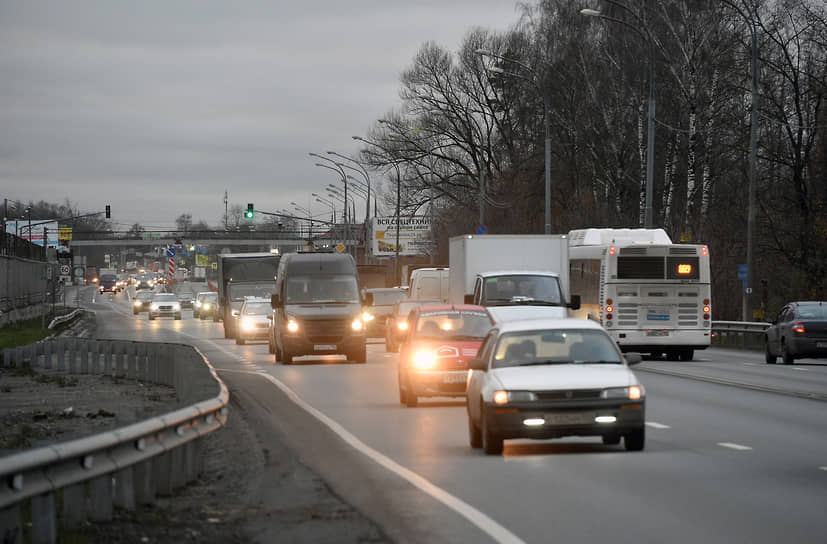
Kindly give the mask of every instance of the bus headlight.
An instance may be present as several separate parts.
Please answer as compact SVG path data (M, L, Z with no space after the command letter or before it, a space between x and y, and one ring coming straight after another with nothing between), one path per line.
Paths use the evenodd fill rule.
M291 333L297 333L299 330L299 326L298 322L293 319L289 319L286 327L288 332Z

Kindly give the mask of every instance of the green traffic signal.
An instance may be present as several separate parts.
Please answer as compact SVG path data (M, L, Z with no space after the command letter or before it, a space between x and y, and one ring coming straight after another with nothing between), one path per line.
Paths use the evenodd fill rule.
M245 213L245 218L249 219L253 219L254 215L254 207L253 203L248 203L247 207L247 211Z

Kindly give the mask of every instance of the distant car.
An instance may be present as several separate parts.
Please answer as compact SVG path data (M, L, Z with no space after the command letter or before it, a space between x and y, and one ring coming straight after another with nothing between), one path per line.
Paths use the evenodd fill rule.
M143 290L137 292L133 300L133 314L137 315L138 313L143 312L148 312L149 310L151 301L155 294L154 292L150 291Z
M152 289L155 285L154 281L152 277L146 274L143 274L136 277L136 290L147 289Z
M448 305L440 303L432 305L422 305L411 312L409 319L409 331L400 351L398 369L399 401L410 407L418 406L419 397L465 397L469 360L475 357L483 340L493 324L491 316L484 307L469 305Z
M396 302L407 298L407 291L397 288L370 288L365 290L366 296L371 294L372 303L366 306L363 316L366 327L366 337L381 337L385 335L386 319L391 313Z
M782 308L777 316L765 333L765 353L766 363L773 364L777 362L777 357L781 356L785 364L793 364L795 359L808 358L822 358L827 357L827 301L798 301L789 303Z
M247 340L268 340L269 336L269 329L273 311L271 305L271 300L262 298L249 298L243 302L237 316L235 316L236 310L233 313L237 321L235 344L244 345Z
M116 294L119 292L118 281L116 276L107 274L100 276L98 286L99 292L102 294L107 293Z
M605 330L597 322L575 318L526 320L497 323L484 340L478 356L469 362L470 372L467 390L467 407L469 439L472 448L483 448L486 454L501 454L505 438L549 439L567 436L601 436L604 444L618 444L622 436L626 450L639 451L645 447L645 390L627 365L640 362L641 354L629 353L624 356Z
M390 313L385 320L385 348L386 352L397 352L402 342L406 338L408 327L408 317L411 311L424 304L441 304L441 300L420 300L402 299L394 304Z
M182 292L177 294L177 297L182 308L186 308L193 309L194 298L192 292Z
M159 317L172 317L176 320L182 320L182 313L181 306L175 293L155 293L152 299L148 313L148 319L153 320Z
M210 291L198 293L193 304L193 317L203 320L216 314L218 296L216 292Z

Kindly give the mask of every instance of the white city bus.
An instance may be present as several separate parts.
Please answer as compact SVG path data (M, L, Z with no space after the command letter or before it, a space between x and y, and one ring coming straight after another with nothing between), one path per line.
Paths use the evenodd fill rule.
M575 315L599 321L625 352L640 352L685 361L692 360L695 349L704 349L711 344L711 293L709 253L706 245L690 244L674 244L663 229L582 229L569 232L570 292L581 295L581 308Z

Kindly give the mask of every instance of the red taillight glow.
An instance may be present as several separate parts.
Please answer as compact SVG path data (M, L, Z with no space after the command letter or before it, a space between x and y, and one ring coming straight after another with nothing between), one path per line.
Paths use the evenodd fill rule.
M613 255L612 256L616 254L616 248L615 246L611 246L609 249L609 255Z
M608 313L612 313L613 311L613 306L607 306L606 308L606 312Z
M709 305L707 305L703 307L703 311L706 313L708 313L712 310L711 309Z
M793 325L793 331L797 333L804 333L807 331L806 330L803 323L799 322Z
M701 248L701 252L702 256L707 256L708 254L708 250L707 246L702 246Z

